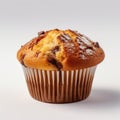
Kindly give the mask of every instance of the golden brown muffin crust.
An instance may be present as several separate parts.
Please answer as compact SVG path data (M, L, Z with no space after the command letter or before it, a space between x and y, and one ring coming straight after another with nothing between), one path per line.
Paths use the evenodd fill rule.
M17 54L17 57L21 64L27 67L46 70L71 70L85 68L97 65L99 63L104 59L104 53L98 42L94 42L89 39L89 38L82 34L72 30L66 30L52 29L54 30L44 31L38 32L38 36L32 39L32 40L21 47Z

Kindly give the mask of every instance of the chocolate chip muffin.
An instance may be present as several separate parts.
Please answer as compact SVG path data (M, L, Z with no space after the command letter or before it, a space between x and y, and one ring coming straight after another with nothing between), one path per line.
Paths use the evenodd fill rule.
M104 59L104 53L98 42L94 42L84 35L76 31L70 30L71 29L66 30L52 29L54 30L44 31L38 32L38 36L34 38L30 41L21 47L19 51L17 53L17 57L21 64L23 68L29 91L32 97L40 101L46 102L59 103L72 102L82 100L86 98L89 94L90 93L93 79L95 70L97 65Z

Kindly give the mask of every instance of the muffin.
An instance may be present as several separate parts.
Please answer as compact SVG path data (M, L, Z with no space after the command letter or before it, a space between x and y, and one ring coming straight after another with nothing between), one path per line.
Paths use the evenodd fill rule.
M96 68L99 63L103 61L105 55L103 50L100 46L98 42L94 42L91 40L86 36L76 31L70 30L71 29L65 30L54 29L52 30L38 32L38 36L34 38L30 41L21 47L17 53L17 58L20 63L21 63L24 73L29 92L31 96L37 100L44 102L57 103L65 103L79 101L83 100L89 96L91 90L92 84L93 79Z

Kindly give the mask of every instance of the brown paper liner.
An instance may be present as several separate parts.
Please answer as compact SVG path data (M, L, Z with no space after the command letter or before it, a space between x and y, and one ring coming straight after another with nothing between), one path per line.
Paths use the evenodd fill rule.
M90 93L92 85L92 83L96 67L96 66L88 68L78 70L64 71L58 71L42 70L25 67L23 66L25 77L30 95L34 98L40 101L46 102L57 103L65 103L79 101L84 99L87 98Z

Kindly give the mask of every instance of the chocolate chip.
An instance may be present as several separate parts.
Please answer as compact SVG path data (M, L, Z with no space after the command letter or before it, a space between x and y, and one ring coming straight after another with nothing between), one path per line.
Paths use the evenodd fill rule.
M42 39L38 38L32 43L35 45Z
M64 66L60 63L62 62L57 61L53 56L49 55L47 59L48 61L49 62L56 67L57 67L58 71L59 70Z
M91 46L87 46L87 49L89 49L93 50L93 47Z
M53 30L59 31L60 30L56 28L56 29Z
M39 31L41 32L38 32L38 36L42 35L46 32L43 31Z
M84 35L75 30L69 30L78 36L82 36Z
M21 49L23 46L24 45L21 45Z
M63 35L59 35L58 38L60 40L63 42L66 42L71 41L71 37L67 34L61 34Z
M33 43L30 43L28 47L28 49L32 49L34 45Z
M24 59L26 55L27 54L23 54L21 58L21 64L25 66L26 67L24 63Z
M54 55L58 50L59 52L59 46L56 46L51 50Z
M95 42L93 43L95 47L99 48L100 46L98 42Z
M78 44L79 45L84 45L84 44L80 37L78 35L75 40Z
M37 51L34 56L37 57L39 57L37 56L41 53Z
M45 37L43 36L39 36L39 37L32 41L29 45L28 49L33 49L33 46L38 44L39 41L43 38Z

